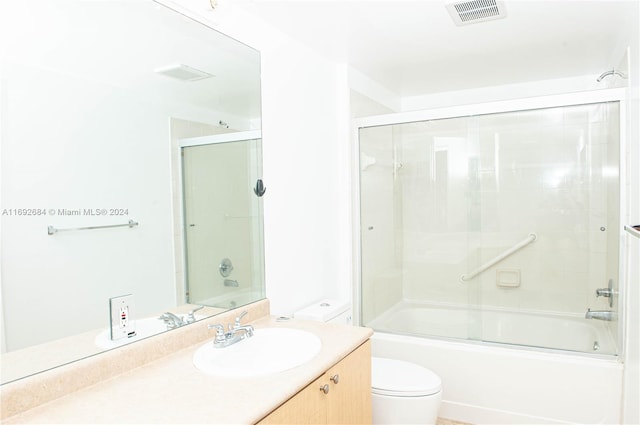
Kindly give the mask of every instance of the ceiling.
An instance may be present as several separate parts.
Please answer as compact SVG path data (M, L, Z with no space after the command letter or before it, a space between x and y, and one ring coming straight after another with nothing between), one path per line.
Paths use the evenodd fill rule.
M131 96L137 95L139 99L154 99L151 103L166 102L199 109L204 114L212 110L232 117L245 128L247 120L260 118L260 56L257 51L199 23L182 17L173 11L150 1L138 1L32 0L28 2L4 2L0 0L0 60L33 68L48 73L73 77L77 81L96 81L104 86L123 89ZM213 77L197 81L184 81L159 74L156 69L182 64L213 74Z
M399 96L408 96L526 82L590 75L596 76L616 66L621 54L620 44L631 28L639 25L638 0L615 1L611 0L590 1L572 0L505 0L507 18L457 27L446 10L445 0L395 0L377 1L355 0L232 0L236 4L333 60L348 62L351 66L375 80Z

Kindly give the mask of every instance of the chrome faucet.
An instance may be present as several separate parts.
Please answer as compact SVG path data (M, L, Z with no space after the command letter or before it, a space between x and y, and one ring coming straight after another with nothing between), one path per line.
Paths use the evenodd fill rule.
M612 321L617 319L617 315L616 312L612 311L593 311L589 308L586 313L585 316L586 319L595 319L599 320Z
M168 330L169 329L174 329L183 326L185 323L183 319L173 313L169 312L164 312L158 319L163 320Z
M253 326L249 325L241 325L241 320L248 312L244 311L235 319L233 327L230 323L228 326L228 330L225 332L223 324L216 324L208 325L208 329L216 329L216 336L213 342L214 348L223 348L234 344L244 339L252 337L254 332Z
M164 321L167 329L173 329L192 323L196 321L195 312L205 307L201 306L196 308L189 311L186 316L180 317L175 314L171 312L166 312L160 315L159 319Z
M243 331L245 335L245 338L252 337L253 335L254 330L253 326L249 325L241 325L241 319L248 313L247 311L243 311L234 321L233 332L236 333L239 331Z
M223 283L225 287L239 287L239 284L237 280L228 279L224 279Z

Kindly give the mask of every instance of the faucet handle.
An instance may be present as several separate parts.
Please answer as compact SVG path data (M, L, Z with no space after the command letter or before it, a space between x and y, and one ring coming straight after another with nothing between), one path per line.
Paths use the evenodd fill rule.
M207 325L208 329L216 329L216 335L214 343L215 342L224 342L226 339L225 335L224 326L220 324L211 324Z
M189 311L187 314L187 320L186 318L187 323L192 323L196 321L195 314L195 312L200 310L204 308L206 306L202 305Z
M596 289L596 296L598 297L602 296L607 297L611 297L613 294L613 290L609 288L598 288L600 289Z
M246 311L241 312L239 316L235 318L234 327L236 328L240 326L241 319L248 314L248 311L244 310Z

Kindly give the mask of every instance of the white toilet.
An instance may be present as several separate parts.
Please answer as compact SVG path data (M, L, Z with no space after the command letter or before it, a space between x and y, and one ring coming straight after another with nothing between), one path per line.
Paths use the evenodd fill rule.
M392 359L372 357L372 396L373 424L410 424L435 425L441 400L442 386L440 377L428 369L413 363Z
M334 323L350 325L352 321L350 306L347 301L341 301L333 299L323 299L300 310L294 313L293 317L298 319L311 320L329 323Z
M406 424L435 425L441 400L442 386L440 377L428 369L413 363L398 360L376 357L372 357L372 402L373 424L391 424L395 425ZM348 302L326 299L317 302L295 313L294 318L320 321L330 323L352 324L351 313Z

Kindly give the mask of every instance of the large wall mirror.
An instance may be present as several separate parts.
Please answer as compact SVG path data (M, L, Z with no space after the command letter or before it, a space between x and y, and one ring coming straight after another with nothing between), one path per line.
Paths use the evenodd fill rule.
M260 87L260 53L155 1L15 0L0 4L0 68L1 218L2 384L162 332L264 298L262 223L261 188ZM124 326L125 337L113 334L115 325ZM114 320L124 310L127 321Z

